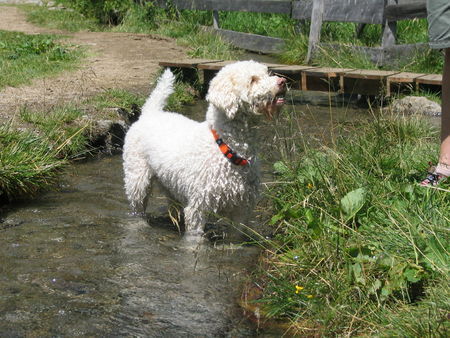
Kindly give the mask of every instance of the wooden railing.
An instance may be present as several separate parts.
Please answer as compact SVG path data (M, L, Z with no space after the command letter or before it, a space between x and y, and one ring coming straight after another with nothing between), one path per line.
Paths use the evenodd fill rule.
M396 55L409 52L418 45L396 45L396 22L402 20L426 17L426 0L319 0L279 1L261 0L257 1L233 0L173 0L169 1L155 0L154 2L161 7L174 6L179 9L200 10L208 10L213 12L213 30L236 46L247 50L265 53L278 53L284 48L284 40L277 38L226 30L220 28L218 11L234 11L283 14L297 20L311 20L311 25L309 42L308 61L316 47L320 44L320 32L323 21L351 22L360 23L359 30L366 24L379 24L384 26L381 41L381 47L375 48L359 48L370 54L374 62L383 63L385 57L391 52Z

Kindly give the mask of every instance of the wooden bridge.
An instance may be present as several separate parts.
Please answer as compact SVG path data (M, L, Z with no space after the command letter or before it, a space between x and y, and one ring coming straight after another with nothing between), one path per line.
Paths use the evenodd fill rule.
M378 96L380 95L389 97L393 94L403 92L411 92L424 89L434 91L440 91L442 84L442 75L434 74L426 74L392 71L367 70L336 68L328 68L298 65L288 65L265 63L271 72L286 78L291 88L306 91L329 91L348 94L358 94L372 96ZM163 67L167 67L181 72L188 78L197 72L202 73L204 87L206 88L209 82L222 67L236 61L230 61L199 59L188 59L176 61L160 61L159 65Z

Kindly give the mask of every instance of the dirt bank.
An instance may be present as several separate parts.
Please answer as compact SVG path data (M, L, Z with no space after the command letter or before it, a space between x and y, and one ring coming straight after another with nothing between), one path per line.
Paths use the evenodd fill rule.
M175 41L171 39L142 34L102 32L87 32L71 33L46 29L28 23L25 16L17 7L9 6L1 6L0 15L0 30L18 31L29 34L53 33L68 36L65 40L70 44L82 46L88 50L88 57L77 71L65 72L51 78L35 79L31 83L17 87L9 87L0 91L0 123L13 119L18 122L14 117L23 105L32 110L41 110L58 104L77 103L84 99L97 93L111 88L127 90L136 93L148 93L151 86L151 81L158 70L158 64L159 60L178 59L186 56L186 49L176 45ZM103 120L102 112L91 112L93 119Z

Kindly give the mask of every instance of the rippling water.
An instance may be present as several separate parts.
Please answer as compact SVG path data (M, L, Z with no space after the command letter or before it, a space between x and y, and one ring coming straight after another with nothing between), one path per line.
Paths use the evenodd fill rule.
M0 336L14 337L27 336L121 336L181 337L254 336L257 329L246 320L237 304L242 286L255 266L259 252L257 247L214 243L207 241L194 248L186 243L166 215L164 198L157 190L150 202L157 216L147 220L131 215L123 190L123 176L120 156L111 156L74 165L63 179L59 191L45 194L34 200L15 205L3 210L0 221ZM303 105L297 107L303 133L309 138L320 138L321 134L328 133L331 116L329 109ZM333 110L341 120L358 118L359 111L347 109ZM204 114L204 104L201 103L185 114L200 119ZM263 133L269 141L274 127L270 123L263 126ZM231 227L225 231L230 238L239 238L239 231ZM265 171L265 180L270 180L270 164Z

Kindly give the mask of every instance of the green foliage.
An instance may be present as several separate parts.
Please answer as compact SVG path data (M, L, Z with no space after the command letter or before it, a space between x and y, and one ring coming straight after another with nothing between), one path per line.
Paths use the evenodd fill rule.
M275 248L268 271L262 272L266 285L263 301L268 315L292 318L294 328L297 322L310 324L307 330L299 334L311 334L311 329L320 335L384 335L388 330L390 336L440 336L446 331L443 322L448 311L450 247L447 224L450 218L450 206L448 192L423 188L416 183L426 171L425 162L437 157L438 145L437 132L421 118L376 115L369 121L351 128L347 125L332 146L319 149L304 148L294 161L283 160L276 163L274 168L280 183L269 193L276 210L271 222L281 229L273 242ZM295 289L301 285L303 293L314 297L298 297Z
M0 129L0 196L3 195L10 199L25 195L31 196L40 190L55 182L56 176L65 163L62 159L57 159L55 151L47 141L45 137L26 132L15 131L9 125L2 125Z
M117 107L124 108L130 110L132 106L136 105L140 107L144 104L145 98L139 95L134 94L129 92L125 90L117 89L109 89L87 100L87 104L92 105L94 110L102 110L106 108Z
M64 5L75 10L89 18L95 18L100 24L115 25L120 24L125 16L128 10L133 4L133 0L97 0L93 1L89 0L57 0L56 2Z
M194 88L188 84L184 82L176 82L175 86L175 90L173 94L169 98L167 104L165 108L170 111L176 111L180 110L182 106L189 104L193 104L197 96Z
M81 123L80 119L82 112L75 108L66 106L57 108L47 112L33 112L29 111L25 108L22 110L20 115L23 120L36 126L40 132L45 136L52 149L58 157L77 156L87 148L87 139L86 135L83 131L88 127L87 123Z
M291 19L288 16L279 14L259 13L237 12L219 12L219 19L221 28L243 32L275 37L285 38L291 35L296 21Z
M20 6L26 12L28 21L34 24L54 29L64 30L66 31L73 32L85 30L89 31L100 30L101 26L96 19L84 15L76 11L70 10L49 10L43 6L27 6Z
M57 43L57 37L50 35L28 35L17 32L12 32L0 31L0 88L7 86L13 86L24 83L35 77L52 74L63 70L72 68L82 55L80 51Z

